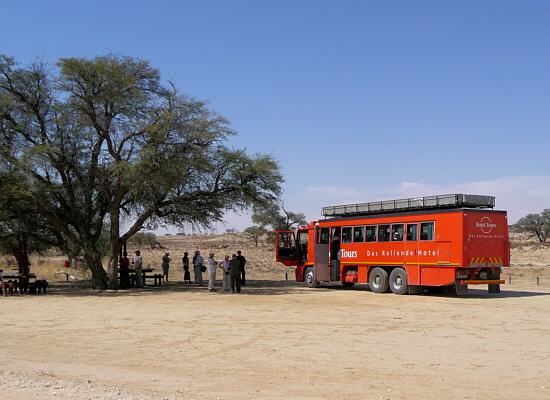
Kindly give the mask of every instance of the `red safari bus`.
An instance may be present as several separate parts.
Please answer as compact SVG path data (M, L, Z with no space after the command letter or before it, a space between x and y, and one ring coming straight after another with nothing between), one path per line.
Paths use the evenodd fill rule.
M489 293L500 293L501 269L509 266L510 258L507 216L505 211L493 210L495 197L477 195L453 194L376 202L324 207L322 212L326 219L312 222L293 231L277 231L276 244L276 260L288 266L295 266L296 281L306 282L309 287L317 287L322 283L340 282L345 286L351 287L356 283L369 284L371 291L376 293L415 294L431 287L441 287L444 292L462 295L467 293L468 285L488 285Z

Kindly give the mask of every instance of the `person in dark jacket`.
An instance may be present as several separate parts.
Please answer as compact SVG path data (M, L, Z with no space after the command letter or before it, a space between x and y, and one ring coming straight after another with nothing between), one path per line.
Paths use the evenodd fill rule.
M230 261L230 276L232 294L236 292L239 293L241 292L241 282L240 267L240 263L238 259L236 254L232 254L232 258Z
M184 283L192 283L190 282L190 278L189 261L188 252L184 252L184 257L183 255L182 259L184 274Z
M242 286L245 286L246 284L245 271L246 259L243 255L242 257L241 250L237 251L237 260L239 261L240 267L240 282Z
M170 279L168 279L169 273L169 266L171 259L168 252L166 252L162 259L162 266L164 279L166 282Z

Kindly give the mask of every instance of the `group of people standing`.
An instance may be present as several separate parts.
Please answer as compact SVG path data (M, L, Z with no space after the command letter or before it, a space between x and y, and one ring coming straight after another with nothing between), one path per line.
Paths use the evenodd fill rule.
M214 253L210 253L206 263L198 250L196 250L190 263L189 253L185 252L182 258L183 269L184 273L184 283L191 283L190 265L193 265L194 283L198 285L203 285L203 273L208 271L208 288L211 292L216 291L215 285L217 270L220 269L223 275L222 284L223 290L239 293L241 292L241 286L246 285L246 270L245 272L246 259L242 254L240 250L230 258L227 254L223 260L219 261L214 258ZM125 252L119 262L120 268L121 288L128 288L130 285L130 260ZM144 286L143 277L143 259L138 249L133 260L133 268L136 273L136 287L140 288ZM162 258L163 279L168 282L169 271L171 259L170 255L167 251Z
M246 258L242 255L240 250L230 258L227 254L221 262L214 258L214 253L210 253L206 263L206 266L200 251L196 250L194 254L192 261L194 276L194 282L198 285L203 285L203 280L202 273L208 271L208 288L210 292L216 291L215 285L217 270L220 269L223 275L222 284L223 290L240 293L242 288L246 283L246 273L245 268L246 262ZM191 283L189 254L185 251L182 261L184 273L184 283Z

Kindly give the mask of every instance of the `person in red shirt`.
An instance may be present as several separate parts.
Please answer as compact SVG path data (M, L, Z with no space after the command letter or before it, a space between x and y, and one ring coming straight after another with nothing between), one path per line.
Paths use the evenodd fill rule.
M123 290L124 289L128 288L130 285L130 281L129 277L130 271L129 267L130 263L129 259L126 252L125 252L123 256L120 260L120 286Z

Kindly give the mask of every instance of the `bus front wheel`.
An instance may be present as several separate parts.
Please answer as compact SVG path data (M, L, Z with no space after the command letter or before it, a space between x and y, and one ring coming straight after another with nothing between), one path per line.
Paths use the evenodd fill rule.
M316 280L313 268L307 268L304 273L304 280L307 286L311 288L315 288L319 287L319 281Z

